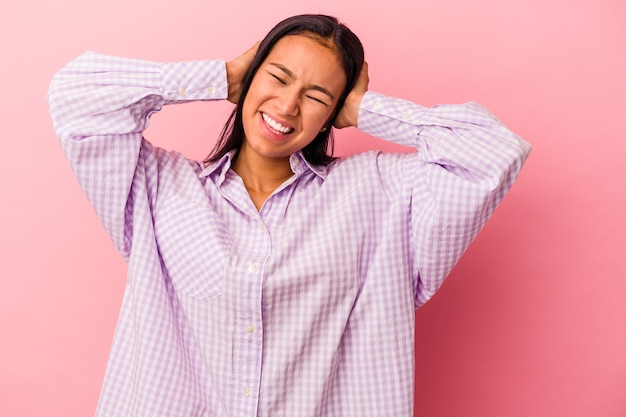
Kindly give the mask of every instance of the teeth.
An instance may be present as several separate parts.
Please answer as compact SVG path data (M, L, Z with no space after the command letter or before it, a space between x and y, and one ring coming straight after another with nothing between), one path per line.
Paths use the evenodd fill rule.
M273 129L281 133L285 134L289 133L294 129L285 126L281 124L274 120L264 113L262 113L262 116L265 122Z

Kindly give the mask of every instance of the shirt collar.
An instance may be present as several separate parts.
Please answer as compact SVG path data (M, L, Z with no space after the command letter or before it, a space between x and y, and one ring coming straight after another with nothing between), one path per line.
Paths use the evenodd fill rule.
M290 165L293 172L298 176L304 175L306 172L311 171L324 180L326 179L329 167L310 164L305 158L303 154L299 151L290 156ZM222 179L230 168L237 150L231 150L217 161L206 166L200 174L200 178L208 177L216 171Z
M223 156L217 161L209 164L203 169L199 176L201 178L209 176L215 172L218 172L221 177L223 177L230 167L234 156L236 154L236 150L231 150Z
M328 170L326 166L314 165L310 163L306 159L303 154L299 151L291 155L290 159L290 163L292 171L298 176L302 175L309 171L311 171L323 180L326 180Z

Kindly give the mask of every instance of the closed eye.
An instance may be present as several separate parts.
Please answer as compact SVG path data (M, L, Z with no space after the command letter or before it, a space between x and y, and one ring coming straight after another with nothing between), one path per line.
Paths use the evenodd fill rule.
M278 69L287 76L291 79L294 79L295 77L292 71L287 68L279 63L270 62L268 65ZM321 92L327 96L332 100L334 100L334 95L326 88L322 86L318 85L311 85L310 89ZM284 80L272 73L267 71L282 84L287 84ZM322 103L326 105L326 103L318 99L313 98L313 99Z
M286 82L282 79L276 75L270 72L268 72L273 78L277 80L280 84L285 85L286 85Z
M326 106L328 106L329 105L325 102L315 97L308 95L306 97L312 100L322 104Z

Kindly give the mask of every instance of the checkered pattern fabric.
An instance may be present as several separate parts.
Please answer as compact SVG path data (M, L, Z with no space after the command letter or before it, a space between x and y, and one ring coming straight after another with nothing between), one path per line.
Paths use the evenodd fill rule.
M359 113L359 129L372 135L418 149L412 153L368 152L339 159L325 167L311 166L299 152L290 157L294 175L271 195L260 211L256 210L240 178L231 170L232 152L210 167L151 145L143 136L151 114L169 104L200 100L220 100L228 95L223 61L157 63L86 53L57 73L50 87L49 102L54 126L72 168L113 242L128 263L127 286L97 412L99 417L284 416L413 416L414 344L414 310L433 295L507 192L531 149L478 104L442 105L430 108L368 91Z

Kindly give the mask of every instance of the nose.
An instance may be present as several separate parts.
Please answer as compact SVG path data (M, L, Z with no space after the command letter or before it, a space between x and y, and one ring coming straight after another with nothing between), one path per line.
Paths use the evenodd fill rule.
M289 116L295 116L299 113L300 101L300 96L299 92L295 89L285 88L278 97L276 104L277 109L282 115Z

